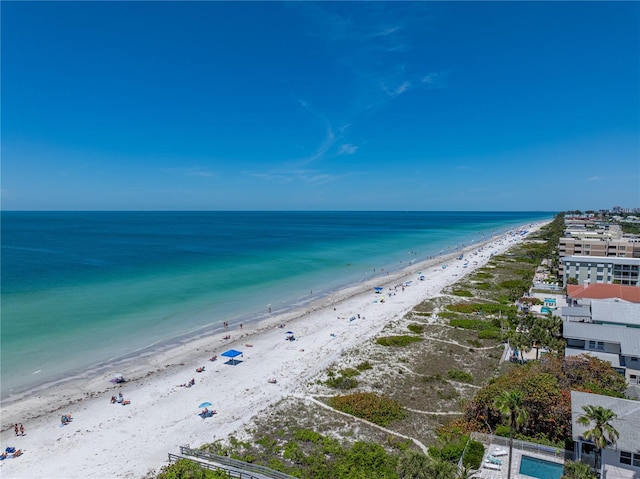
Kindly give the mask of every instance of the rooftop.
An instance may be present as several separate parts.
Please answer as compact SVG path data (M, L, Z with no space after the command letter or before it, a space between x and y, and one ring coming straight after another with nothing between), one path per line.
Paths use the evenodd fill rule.
M587 285L567 285L567 293L570 298L575 299L602 299L617 298L634 303L640 303L640 287L636 286L625 286L617 284L589 284Z
M631 452L640 453L640 413L640 402L627 399L623 399L575 391L571 391L572 427L572 436L574 440L581 439L584 433L589 427L578 424L577 420L584 412L582 407L587 405L596 406L600 406L611 410L616 413L618 417L611 422L612 426L619 432L619 438L616 444L617 449Z
M596 351L577 349L566 347L565 350L565 357L579 356L583 354L590 356L595 357L601 360L611 363L611 366L615 368L620 368L620 358L618 354L608 353Z
M561 262L566 263L566 262L595 263L614 264L629 265L633 265L640 266L640 258L612 257L614 256L591 256L573 255L571 256L567 256L560 258Z
M589 323L573 322L568 321L563 324L563 337L583 340L588 341L600 341L608 343L620 344L621 352L622 355L636 357L640 356L640 328L630 328L618 326L602 325Z
M633 303L598 300L591 301L591 314L593 322L602 322L633 325L640 326L640 303Z

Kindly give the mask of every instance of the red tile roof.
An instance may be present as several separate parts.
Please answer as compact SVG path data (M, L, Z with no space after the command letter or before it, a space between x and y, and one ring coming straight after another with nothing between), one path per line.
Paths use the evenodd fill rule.
M567 293L570 298L575 299L579 299L583 298L590 299L605 299L616 298L635 303L640 303L640 287L636 286L625 286L617 284L591 284L586 286L578 285L567 285Z

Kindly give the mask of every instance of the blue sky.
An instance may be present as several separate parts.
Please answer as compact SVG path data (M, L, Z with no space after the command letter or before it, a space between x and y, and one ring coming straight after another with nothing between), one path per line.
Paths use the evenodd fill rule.
M31 210L538 210L553 211L640 205L640 2L290 2L111 2L1 2L2 12L2 150L2 209Z

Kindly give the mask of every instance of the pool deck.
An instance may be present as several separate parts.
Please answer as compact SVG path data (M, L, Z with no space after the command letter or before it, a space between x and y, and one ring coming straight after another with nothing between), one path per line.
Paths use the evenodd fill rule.
M487 450L484 456L481 468L473 477L480 479L506 479L509 459L508 452L508 447L492 444ZM519 473L521 460L523 455L544 460L550 462L554 462L558 464L564 464L564 461L556 457L540 453L520 450L515 447L513 449L513 455L511 475L511 479L539 479L527 475ZM500 460L502 464L500 465L487 463L486 460L490 455ZM500 452L503 454L498 456L496 451Z

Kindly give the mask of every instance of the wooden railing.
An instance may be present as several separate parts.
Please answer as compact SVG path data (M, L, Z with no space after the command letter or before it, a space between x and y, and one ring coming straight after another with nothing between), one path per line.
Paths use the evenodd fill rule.
M170 463L183 459L190 461L197 464L200 468L212 470L216 470L221 471L227 474L229 478L244 479L259 479L259 478L250 474L239 471L233 470L226 467L213 464L206 462L200 461L196 459L186 457L179 455L169 453L168 456Z
M266 467L241 461L225 456L221 456L195 449L192 449L187 446L180 446L180 453L184 456L194 457L215 463L224 466L224 470L231 470L236 469L238 470L252 472L266 478L275 479L296 479L295 477ZM251 476L243 476L243 479Z

